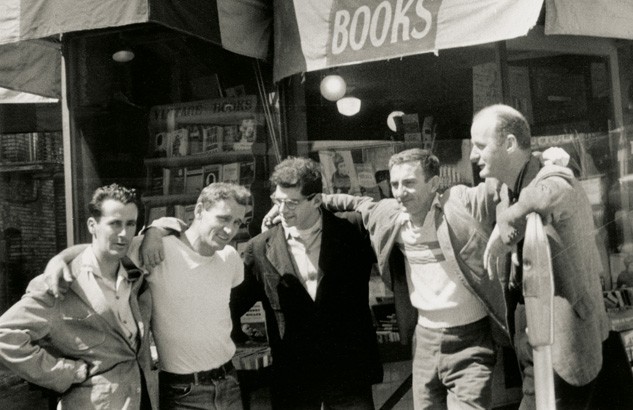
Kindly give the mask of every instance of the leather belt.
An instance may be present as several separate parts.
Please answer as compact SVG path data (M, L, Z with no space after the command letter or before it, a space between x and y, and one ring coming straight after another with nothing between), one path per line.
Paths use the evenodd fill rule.
M186 374L177 374L164 371L160 371L160 378L163 382L178 384L187 384L191 383L196 385L211 384L215 381L223 380L230 371L234 369L232 362L228 360L228 362L217 368L205 371Z

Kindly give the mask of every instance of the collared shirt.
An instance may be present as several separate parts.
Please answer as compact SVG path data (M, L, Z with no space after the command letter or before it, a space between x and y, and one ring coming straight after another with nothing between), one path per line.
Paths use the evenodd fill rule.
M92 250L87 252L83 267L88 272L92 273L107 303L111 308L117 321L124 333L136 350L138 343L137 339L138 331L137 325L132 313L129 301L132 287L132 283L128 277L128 273L120 263L115 283L104 277L100 270L98 262Z
M322 276L319 271L318 266L321 244L322 218L318 218L317 222L311 227L305 230L301 230L294 227L283 227L287 245L294 260L295 266L301 278L303 284L311 298L315 301L318 284Z

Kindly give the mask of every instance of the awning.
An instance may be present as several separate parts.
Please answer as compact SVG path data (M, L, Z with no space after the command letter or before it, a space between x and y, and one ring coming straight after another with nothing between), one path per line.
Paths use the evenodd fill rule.
M54 98L60 98L59 68L61 55L58 47L32 42L37 39L57 38L64 33L107 28L150 22L157 23L211 42L235 53L259 59L268 59L272 22L272 10L269 0L198 0L176 1L154 0L48 0L1 0L0 5L0 86L15 90L28 92Z
M577 35L603 37L627 39L633 40L633 0L547 0L546 7L545 33L549 35L554 34Z
M0 87L0 104L21 104L44 103L58 103L59 99L45 97L38 95L32 94L25 92L20 92Z
M274 67L275 81L297 73L362 62L387 59L457 47L462 47L493 42L524 36L536 23L544 0L385 0L381 1L363 0L287 0L274 2L274 42L275 46Z

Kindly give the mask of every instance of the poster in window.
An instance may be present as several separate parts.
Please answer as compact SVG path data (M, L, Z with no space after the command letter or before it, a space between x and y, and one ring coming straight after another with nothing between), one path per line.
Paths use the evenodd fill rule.
M329 193L341 193L355 195L359 195L361 191L360 186L353 161L351 151L347 150L343 151L338 151L329 150L325 151L319 151L319 159L321 164L324 192Z

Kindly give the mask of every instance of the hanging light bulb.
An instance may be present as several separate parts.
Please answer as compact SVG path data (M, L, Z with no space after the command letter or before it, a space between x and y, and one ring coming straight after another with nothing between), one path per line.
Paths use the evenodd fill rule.
M361 99L354 97L346 97L340 99L336 102L338 111L343 115L348 116L352 116L356 114L360 111L361 105Z
M393 111L388 115L387 119L387 123L388 127L391 131L395 132L397 131L397 127L395 121L395 117L400 117L404 115L404 112L400 111Z
M125 63L131 61L135 56L134 52L128 47L125 47L113 53L112 58L115 61L121 63Z
M320 84L320 89L321 95L325 98L330 101L336 101L340 99L345 95L346 89L346 84L344 80L341 76L337 75L328 75L324 77Z

